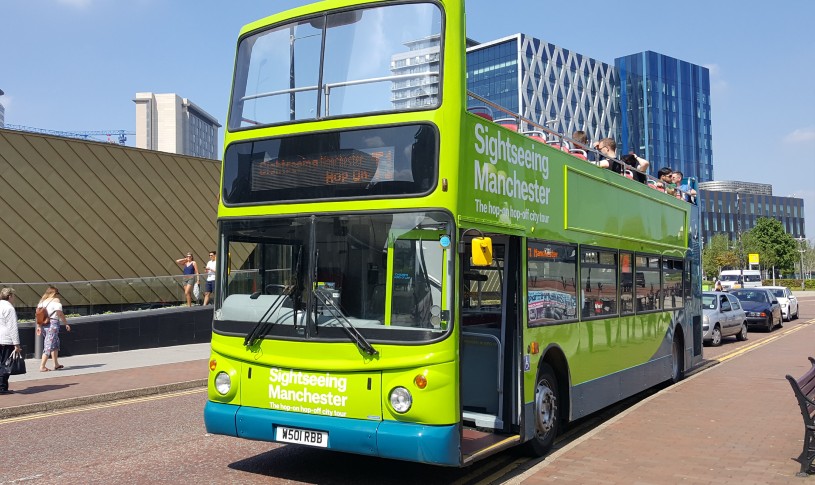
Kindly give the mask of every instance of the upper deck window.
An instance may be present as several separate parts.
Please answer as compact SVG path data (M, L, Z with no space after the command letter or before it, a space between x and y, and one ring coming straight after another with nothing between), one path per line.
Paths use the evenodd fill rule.
M239 43L229 123L229 129L376 112L431 108L439 106L441 64L440 53L442 18L441 10L432 3L412 3L329 13L281 25L243 38Z

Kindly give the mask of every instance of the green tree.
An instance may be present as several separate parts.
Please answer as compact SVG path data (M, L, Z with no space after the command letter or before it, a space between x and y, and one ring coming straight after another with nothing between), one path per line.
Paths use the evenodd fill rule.
M746 254L755 253L759 254L761 266L766 269L773 267L784 273L790 273L794 271L794 266L800 255L797 251L797 242L785 230L781 222L773 218L761 217L756 220L756 225L748 232L743 240Z
M738 258L736 252L730 248L730 242L725 234L716 234L710 240L703 249L702 258L703 271L706 276L711 277L718 275L723 267L738 267Z

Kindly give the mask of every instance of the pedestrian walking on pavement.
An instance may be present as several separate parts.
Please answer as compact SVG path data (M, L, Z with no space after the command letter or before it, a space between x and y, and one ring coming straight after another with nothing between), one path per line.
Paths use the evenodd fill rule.
M46 372L52 370L46 367L46 363L50 354L53 360L54 366L54 370L59 370L65 367L58 362L58 352L60 348L59 331L61 321L65 324L66 330L70 332L71 328L64 314L59 292L57 288L53 286L49 286L38 303L37 308L45 308L48 314L49 319L49 323L41 328L38 327L36 332L38 336L44 331L45 337L40 368L40 372Z
M12 288L7 287L0 289L0 362L4 362L14 351L22 353L22 348L20 342L16 311L13 305L13 300L16 291ZM5 374L0 374L0 394L7 394L14 393L8 387L9 375Z
M183 268L183 272L184 276L182 282L186 299L187 306L192 306L192 299L193 285L197 285L199 272L197 264L194 260L192 253L187 253L185 257L176 260L176 263Z

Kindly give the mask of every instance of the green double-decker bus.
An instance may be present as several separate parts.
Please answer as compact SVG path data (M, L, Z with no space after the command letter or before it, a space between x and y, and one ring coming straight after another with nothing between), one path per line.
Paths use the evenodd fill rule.
M205 423L211 433L449 466L464 466L511 446L524 445L533 453L546 454L563 425L664 381L677 380L702 357L698 217L697 207L467 111L465 1L367 1L327 0L268 17L246 26L240 34L225 138L219 222L218 272Z

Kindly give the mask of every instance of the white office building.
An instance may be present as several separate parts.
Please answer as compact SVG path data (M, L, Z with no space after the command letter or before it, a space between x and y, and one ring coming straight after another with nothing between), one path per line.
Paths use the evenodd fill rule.
M4 127L4 117L5 109L2 103L2 97L4 93L0 88L0 128Z
M173 93L159 94L147 93L137 93L134 101L136 105L136 147L212 159L219 159L218 148L218 131L221 126L215 118L187 99Z

